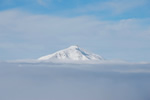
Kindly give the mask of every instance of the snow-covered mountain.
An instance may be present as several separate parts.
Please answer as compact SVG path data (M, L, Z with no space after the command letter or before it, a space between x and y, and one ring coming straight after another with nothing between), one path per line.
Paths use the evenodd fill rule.
M102 57L96 54L87 52L87 51L75 45L76 46L70 46L70 47L56 52L52 54L41 57L37 60L41 61L100 61L104 60Z

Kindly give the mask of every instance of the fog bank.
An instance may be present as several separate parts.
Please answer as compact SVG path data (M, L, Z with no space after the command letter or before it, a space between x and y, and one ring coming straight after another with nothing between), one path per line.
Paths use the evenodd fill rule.
M93 65L83 64L62 64L34 63L36 64L30 63L8 63L0 62L0 99L3 100L150 100L150 86L149 88L150 80L150 64L97 64Z

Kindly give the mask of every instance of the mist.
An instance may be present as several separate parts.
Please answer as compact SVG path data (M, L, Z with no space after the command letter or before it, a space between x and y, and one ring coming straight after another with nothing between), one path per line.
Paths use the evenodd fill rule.
M1 62L0 65L0 100L150 100L150 85L149 87L150 81L150 64L132 64L128 63L120 64L65 64L43 63L11 63Z

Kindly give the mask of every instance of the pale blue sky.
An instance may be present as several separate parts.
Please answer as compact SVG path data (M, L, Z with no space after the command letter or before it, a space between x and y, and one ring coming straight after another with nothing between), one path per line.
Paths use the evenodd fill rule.
M149 0L86 0L0 0L0 60L28 59L37 58L44 55L52 53L56 51L67 47L71 45L77 45L90 51L98 54L102 56L107 59L120 59L130 61L150 61L150 6L149 8L150 2Z

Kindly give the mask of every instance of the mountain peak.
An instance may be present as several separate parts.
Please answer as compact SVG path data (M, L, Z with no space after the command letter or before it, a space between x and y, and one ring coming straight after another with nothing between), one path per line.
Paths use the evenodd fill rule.
M72 45L74 46L71 46L65 49L61 50L49 55L44 56L39 58L38 60L47 61L53 61L51 60L59 61L57 60L62 61L99 61L104 60L102 57L93 53L90 53L85 50L81 48L77 45Z
M68 48L72 49L78 49L80 47L77 45L73 45Z

